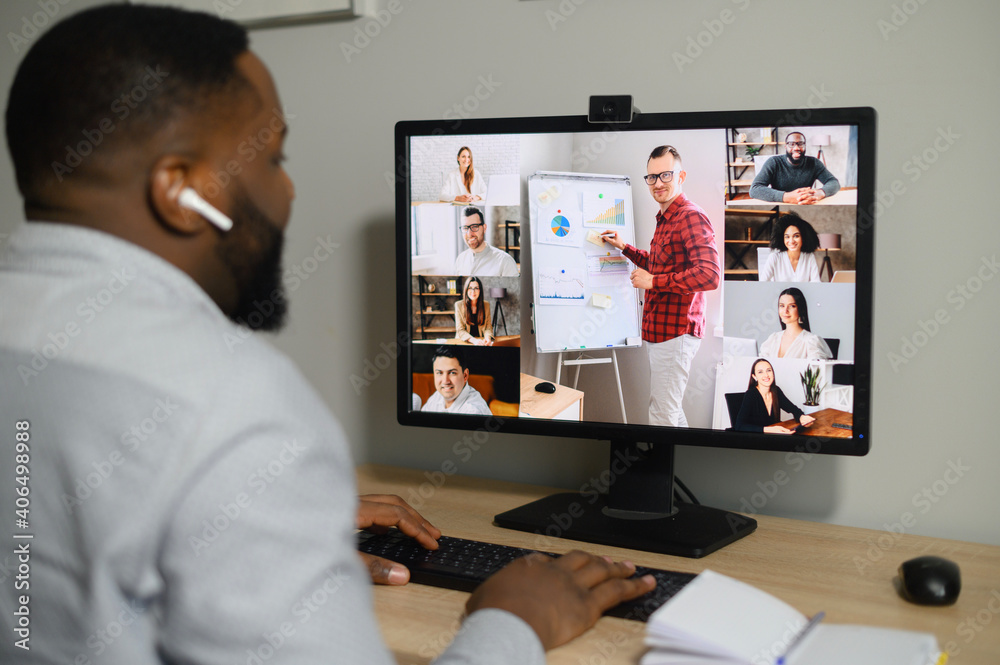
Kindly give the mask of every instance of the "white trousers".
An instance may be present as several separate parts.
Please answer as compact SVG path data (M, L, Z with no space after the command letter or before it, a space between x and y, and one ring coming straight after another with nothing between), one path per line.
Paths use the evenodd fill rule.
M659 343L646 342L650 367L650 385L649 424L686 427L688 423L682 407L682 401L689 377L693 358L700 346L701 340L688 333L679 337Z

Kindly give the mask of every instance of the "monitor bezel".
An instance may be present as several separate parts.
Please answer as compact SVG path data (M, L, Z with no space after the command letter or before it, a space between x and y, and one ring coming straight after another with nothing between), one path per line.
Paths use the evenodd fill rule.
M401 349L397 359L397 418L400 425L409 426L625 441L704 447L861 456L868 454L871 444L873 312L874 282L874 223L876 200L876 112L871 106L819 109L790 109L636 114L630 123L593 124L584 116L561 116L399 121L395 126L394 178L395 182L397 294L397 340ZM858 128L858 151L856 270L853 435L850 439L774 435L703 428L678 428L643 425L535 419L470 416L410 411L412 387L412 344L410 338L412 276L410 251L409 144L412 137L459 135L629 132L635 131L719 129L762 126L799 127L855 124Z

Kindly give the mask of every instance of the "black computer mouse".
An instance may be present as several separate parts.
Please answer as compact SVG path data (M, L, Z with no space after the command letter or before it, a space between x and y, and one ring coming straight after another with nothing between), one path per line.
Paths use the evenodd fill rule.
M553 394L556 390L556 386L549 382L541 382L535 385L535 390L539 392Z
M926 605L951 605L957 600L961 587L960 571L958 565L951 561L937 556L921 556L902 563L899 569L902 596L910 602Z

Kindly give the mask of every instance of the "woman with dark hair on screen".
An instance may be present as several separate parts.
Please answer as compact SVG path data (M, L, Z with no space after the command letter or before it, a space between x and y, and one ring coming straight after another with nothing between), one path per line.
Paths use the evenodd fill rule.
M484 289L482 283L478 277L469 277L464 283L462 300L455 305L456 338L475 345L492 346L494 342L494 337L491 324L490 307L484 296Z
M782 331L774 333L767 338L760 347L760 355L768 357L800 359L829 359L833 357L833 353L823 338L811 332L809 323L807 302L802 292L797 287L791 287L782 291L778 300L778 314Z
M471 148L464 146L459 149L457 160L459 168L448 173L445 177L440 199L444 201L469 203L484 200L487 194L487 189L485 178L474 168Z
M772 230L770 245L772 250L761 273L758 281L799 282L821 282L817 261L814 253L819 247L818 235L811 225L793 212L780 216Z
M814 417L803 413L801 409L789 400L776 384L772 365L765 358L758 358L751 367L749 383L734 428L738 431L790 434L794 431L777 423L781 421L780 410L788 411L804 427L809 427L815 421Z

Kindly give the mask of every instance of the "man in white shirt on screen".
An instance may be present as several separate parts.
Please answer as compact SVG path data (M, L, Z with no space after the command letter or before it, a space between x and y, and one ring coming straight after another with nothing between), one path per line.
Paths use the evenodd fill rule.
M489 406L480 393L468 383L469 369L456 351L443 345L437 349L432 361L434 380L436 391L423 407L422 411L492 416Z
M512 257L505 252L489 245L485 240L486 226L482 211L478 207L470 206L463 210L463 221L460 228L468 249L459 254L455 262L455 274L465 276L491 276L514 277L519 276L518 266Z

